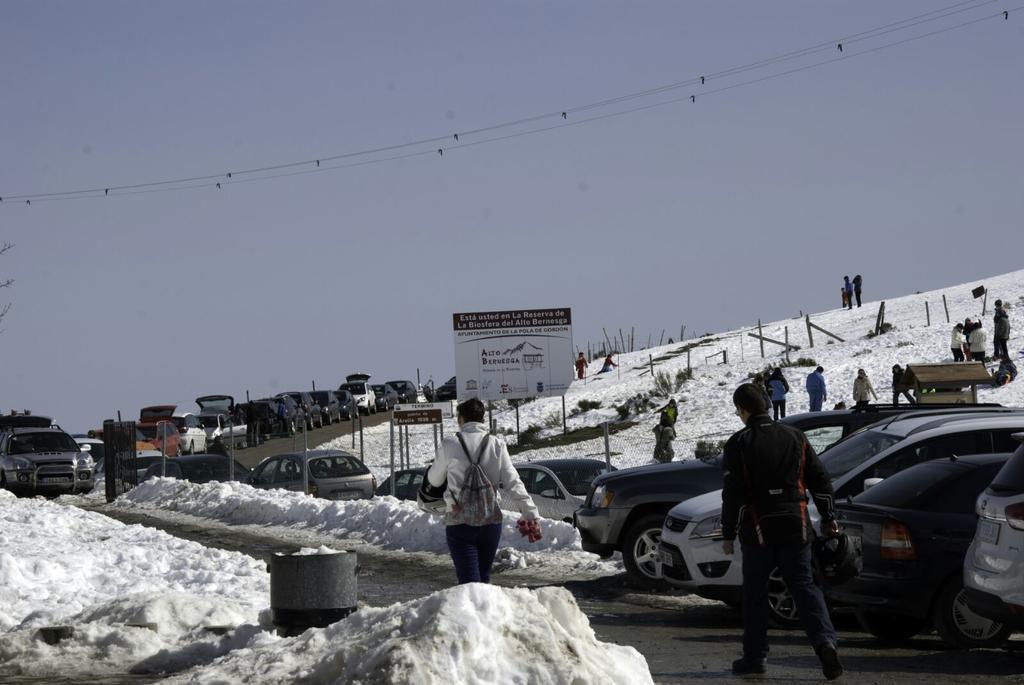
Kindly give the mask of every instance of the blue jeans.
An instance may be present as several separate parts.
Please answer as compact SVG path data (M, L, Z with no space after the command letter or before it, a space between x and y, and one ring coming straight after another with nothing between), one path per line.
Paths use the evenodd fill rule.
M767 641L768 617L768 584L769 574L778 567L795 602L802 625L815 651L828 642L837 644L837 637L820 589L814 582L812 576L810 544L798 545L769 545L765 546L742 544L743 595L742 608L744 622L743 655L749 660L763 659L767 656L769 649Z
M809 411L813 412L817 412L822 410L822 406L824 398L824 395L817 393L809 393L809 401L810 407Z
M492 564L498 548L502 530L502 524L497 523L481 526L471 526L464 524L446 526L446 539L454 565L459 584L474 582L489 583Z

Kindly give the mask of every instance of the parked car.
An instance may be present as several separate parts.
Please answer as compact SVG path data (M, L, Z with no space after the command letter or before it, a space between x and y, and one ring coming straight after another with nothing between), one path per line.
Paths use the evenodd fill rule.
M677 503L722 487L721 455L703 461L689 460L630 468L599 476L585 501L574 515L584 550L604 556L621 551L627 573L634 582L645 587L657 587L663 584L658 575L654 555L655 546L661 537L666 514ZM870 405L864 408L807 413L786 417L782 422L802 430L813 448L820 454L834 444L865 426L905 413L913 406ZM935 407L928 412L954 411L949 407ZM958 411L970 411L961 406Z
M181 452L181 443L179 431L171 420L161 420L155 423L136 423L137 432L152 446L154 451L171 456L178 456Z
M341 414L346 420L351 420L355 417L357 406L355 397L347 390L340 389L332 392L338 399Z
M291 391L284 394L290 397L301 407L307 430L312 430L323 426L323 419L320 407L309 392L305 391Z
M74 435L73 438L78 445L80 450L89 454L94 463L94 476L95 480L99 480L104 474L105 448L104 443L101 439L91 438L84 435Z
M53 496L91 491L94 486L94 462L89 453L82 451L77 442L48 417L32 415L9 415L0 417L0 488L5 488L19 495L42 495Z
M415 500L419 489L426 474L428 467L420 467L418 468L399 470L395 472L395 497L402 500ZM391 478L390 475L376 490L376 496L391 495Z
M284 405L284 414L285 434L290 435L295 434L304 423L306 419L303 408L290 396L286 394L281 394L271 398L280 410L280 405Z
M376 478L359 458L347 452L336 450L309 450L308 455L308 470L309 494L318 497L335 500L367 499L372 498L377 487ZM303 453L279 455L267 458L254 469L248 481L253 487L264 489L285 489L303 492Z
M946 412L916 411L884 420L861 431L822 454L821 461L832 479L837 501L857 496L867 488L918 463L963 454L987 454L1008 452L1015 443L1011 435L1024 429L1024 412L1003 409L986 412ZM656 560L658 569L671 584L707 598L738 602L742 581L742 556L739 549L731 556L724 555L721 548L721 490L716 490L683 502L672 508L665 520ZM771 575L770 610L775 623L794 626L797 621L795 606L777 571ZM812 520L817 522L817 509L809 507Z
M582 505L594 479L604 473L611 471L604 460L577 458L565 458L561 459L546 459L514 464L528 492L537 506L541 517L572 522L574 513L578 507ZM512 503L513 510L520 510L518 503ZM503 502L502 507L509 506Z
M322 425L330 425L341 420L341 405L335 391L327 390L318 390L310 393L315 403L319 406L322 420Z
M207 441L207 435L197 415L190 412L175 414L170 419L178 431L180 440L180 454L187 454L202 453L206 451Z
M195 483L222 482L228 482L230 474L230 458L223 455L215 454L194 454L167 460L165 467L160 463L153 463L147 469L142 480L160 476L163 470L166 469L166 477L184 480ZM248 481L250 470L235 460L234 465L234 481Z
M831 604L855 607L858 620L866 631L884 640L908 639L931 626L948 645L957 648L995 647L1005 642L1012 628L969 610L964 598L964 560L976 525L975 502L1009 458L1009 453L974 456L962 456L926 462L911 467L879 483L848 502L838 502L837 515L844 530L863 551L863 569L857 577L841 585L824 588Z
M339 386L339 390L346 390L352 394L356 401L357 406L360 412L364 414L373 414L377 411L375 395L372 387L368 382L370 375L358 373L346 376L346 382Z
M436 402L457 400L457 384L456 377L454 376L440 386L430 388L430 392L428 395L426 386L423 390L429 402Z
M374 384L370 386L374 391L376 410L387 412L392 410L395 405L399 403L399 394L393 387L388 384Z
M256 429L261 439L266 439L275 435L282 435L288 432L289 423L278 416L278 401L272 398L263 398L249 402L256 420Z
M226 448L231 447L238 449L247 447L247 426L243 423L237 423L233 416L220 410L202 410L197 419L207 435L207 451L211 448L213 444L219 442Z
M416 384L407 380L393 380L386 383L397 392L398 396L397 404L409 404L419 402L419 393Z
M968 607L977 614L998 621L1017 630L1024 629L1024 445L1022 443L977 499L975 510L978 514L977 527L964 561L964 594ZM1015 439L1024 443L1024 434L1016 434Z

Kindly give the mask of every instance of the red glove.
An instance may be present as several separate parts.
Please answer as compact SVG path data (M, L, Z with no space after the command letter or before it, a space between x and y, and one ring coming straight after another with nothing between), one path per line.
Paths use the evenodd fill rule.
M528 541L532 543L542 539L542 534L539 522L537 519L520 519L517 523L518 530L521 535L528 538Z

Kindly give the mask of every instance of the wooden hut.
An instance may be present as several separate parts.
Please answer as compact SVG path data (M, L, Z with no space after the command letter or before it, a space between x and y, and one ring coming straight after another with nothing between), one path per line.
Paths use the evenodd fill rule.
M918 403L927 404L937 403L946 404L977 404L977 385L991 385L992 377L982 362L911 364L907 366L896 391L911 390Z

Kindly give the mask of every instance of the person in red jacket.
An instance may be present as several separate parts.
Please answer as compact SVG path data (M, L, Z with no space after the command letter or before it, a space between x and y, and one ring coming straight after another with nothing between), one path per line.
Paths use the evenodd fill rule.
M587 361L583 352L580 352L578 357L575 362L575 367L577 374L577 378L580 380L584 379L586 369L587 365Z

